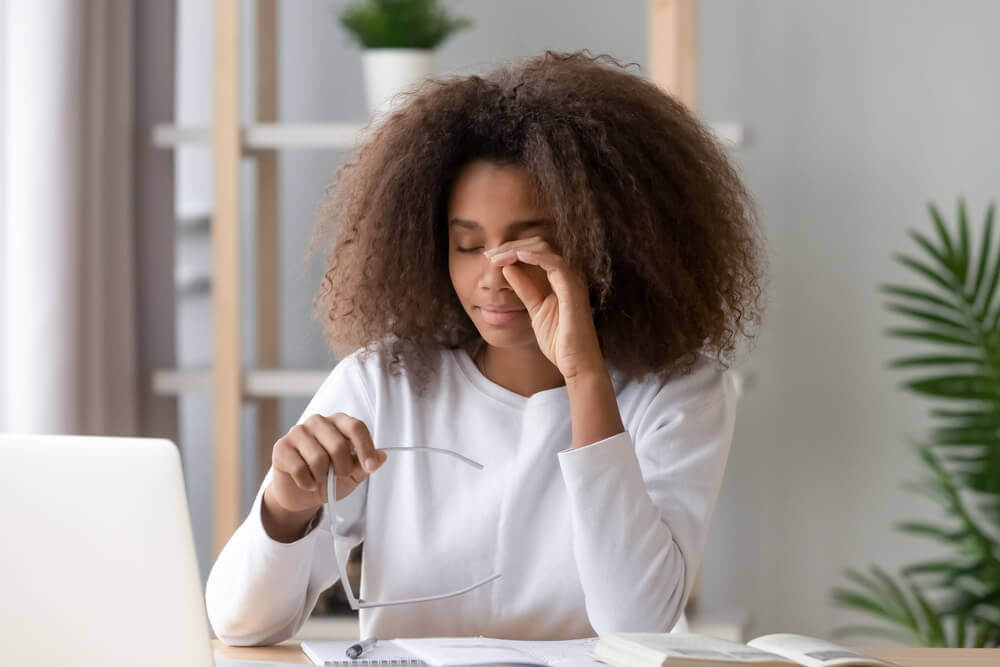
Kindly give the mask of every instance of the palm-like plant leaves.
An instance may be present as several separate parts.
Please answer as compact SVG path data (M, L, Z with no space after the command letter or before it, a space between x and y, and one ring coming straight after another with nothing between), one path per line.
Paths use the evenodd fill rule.
M902 381L901 387L927 399L946 403L932 408L929 415L941 423L930 431L929 442L914 448L929 475L906 488L934 500L945 512L940 521L912 520L898 522L896 528L910 535L939 541L955 549L955 557L911 564L903 568L897 580L873 564L870 576L850 568L845 574L854 586L834 588L834 603L875 616L894 627L861 625L838 628L836 635L863 634L930 646L1000 646L1000 402L1000 300L996 299L1000 273L1000 243L996 254L992 250L995 207L992 203L986 213L979 250L973 253L965 201L959 199L954 236L935 205L928 205L936 240L911 229L909 235L926 254L924 260L898 253L895 258L919 277L921 287L887 284L879 287L889 298L886 309L909 319L909 326L889 328L887 334L941 347L938 351L891 360L888 367L921 372L918 376Z

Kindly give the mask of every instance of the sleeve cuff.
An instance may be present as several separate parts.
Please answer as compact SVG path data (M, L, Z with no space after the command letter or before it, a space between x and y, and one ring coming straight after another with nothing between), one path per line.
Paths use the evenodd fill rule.
M590 478L593 474L605 474L609 466L618 464L627 459L632 459L638 469L638 461L634 452L632 438L627 430L607 438L576 449L570 448L558 452L558 458L565 480Z
M264 528L261 515L262 511L262 492L256 499L250 514L249 526L251 530L252 540L258 550L263 553L286 559L290 554L305 553L310 553L315 549L314 543L317 533L315 529L323 519L325 508L321 507L319 512L309 522L300 538L292 542L286 543L273 539Z

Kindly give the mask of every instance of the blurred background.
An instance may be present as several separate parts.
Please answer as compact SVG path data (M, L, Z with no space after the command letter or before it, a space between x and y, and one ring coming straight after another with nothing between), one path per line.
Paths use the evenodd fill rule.
M202 577L214 561L213 486L219 479L213 453L213 290L239 303L236 349L243 367L299 371L261 376L238 404L239 455L228 460L234 512L244 517L260 480L258 444L296 423L318 382L335 362L309 309L322 272L321 261L302 264L318 204L348 146L336 133L369 117L362 48L337 20L345 1L237 2L232 26L220 26L212 1L47 2L3 1L2 38L0 204L0 431L150 435L172 438L181 448ZM990 0L911 2L907 0L697 0L695 20L676 13L688 69L697 76L691 106L718 131L757 202L771 261L769 307L757 345L736 367L744 381L731 456L703 561L693 617L742 640L767 632L798 632L825 637L858 615L833 605L830 591L844 581L843 569L877 563L889 570L936 553L934 545L892 530L895 520L939 516L938 508L903 491L902 482L920 477L919 463L906 444L928 430L927 405L899 389L900 378L885 363L910 348L883 333L893 321L877 285L914 280L891 256L910 245L906 229L932 230L926 204L936 202L950 221L961 196L976 230L996 192L1000 161L1000 79L999 4ZM667 4L651 0L455 0L444 5L473 22L436 48L434 75L475 73L510 58L581 49L610 54L649 77L651 53L674 46L651 43L651 18ZM219 196L230 201L238 269L220 285L212 208ZM219 95L234 94L227 113L247 127L259 122L256 148L211 135ZM215 49L238 30L238 74L221 87ZM227 190L216 192L219 147L230 147ZM259 236L260 219L272 219L274 237ZM270 363L261 363L258 346L272 350ZM269 264L260 239L274 250ZM270 43L273 62L259 54Z

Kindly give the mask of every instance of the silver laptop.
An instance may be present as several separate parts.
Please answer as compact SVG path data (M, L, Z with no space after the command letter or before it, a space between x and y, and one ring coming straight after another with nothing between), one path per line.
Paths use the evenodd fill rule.
M138 665L212 667L211 638L197 564L178 450L170 440L135 438L0 435L0 662L11 665L57 665L71 667Z

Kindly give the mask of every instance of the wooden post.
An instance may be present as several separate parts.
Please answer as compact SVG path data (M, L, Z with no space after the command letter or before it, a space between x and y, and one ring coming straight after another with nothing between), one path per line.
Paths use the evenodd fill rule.
M217 556L240 522L240 452L242 389L239 274L240 270L239 177L241 146L239 94L239 0L214 0L214 99L212 143L213 153L214 200L212 229L213 395L213 548Z
M256 271L257 277L257 305L256 309L257 349L257 366L261 368L277 368L280 364L280 317L279 308L280 270L278 220L277 155L275 150L256 151L257 253ZM257 0L257 38L256 51L257 73L257 122L270 123L277 121L277 0ZM256 464L258 485L270 467L273 444L279 436L279 400L275 398L259 398L257 402L258 435Z
M684 104L693 112L697 112L697 0L649 0L648 41L650 79Z
M687 107L692 113L697 113L697 75L698 71L697 32L697 0L649 0L648 33L648 60L651 80ZM687 611L695 611L699 604L700 572L695 581L687 603Z

